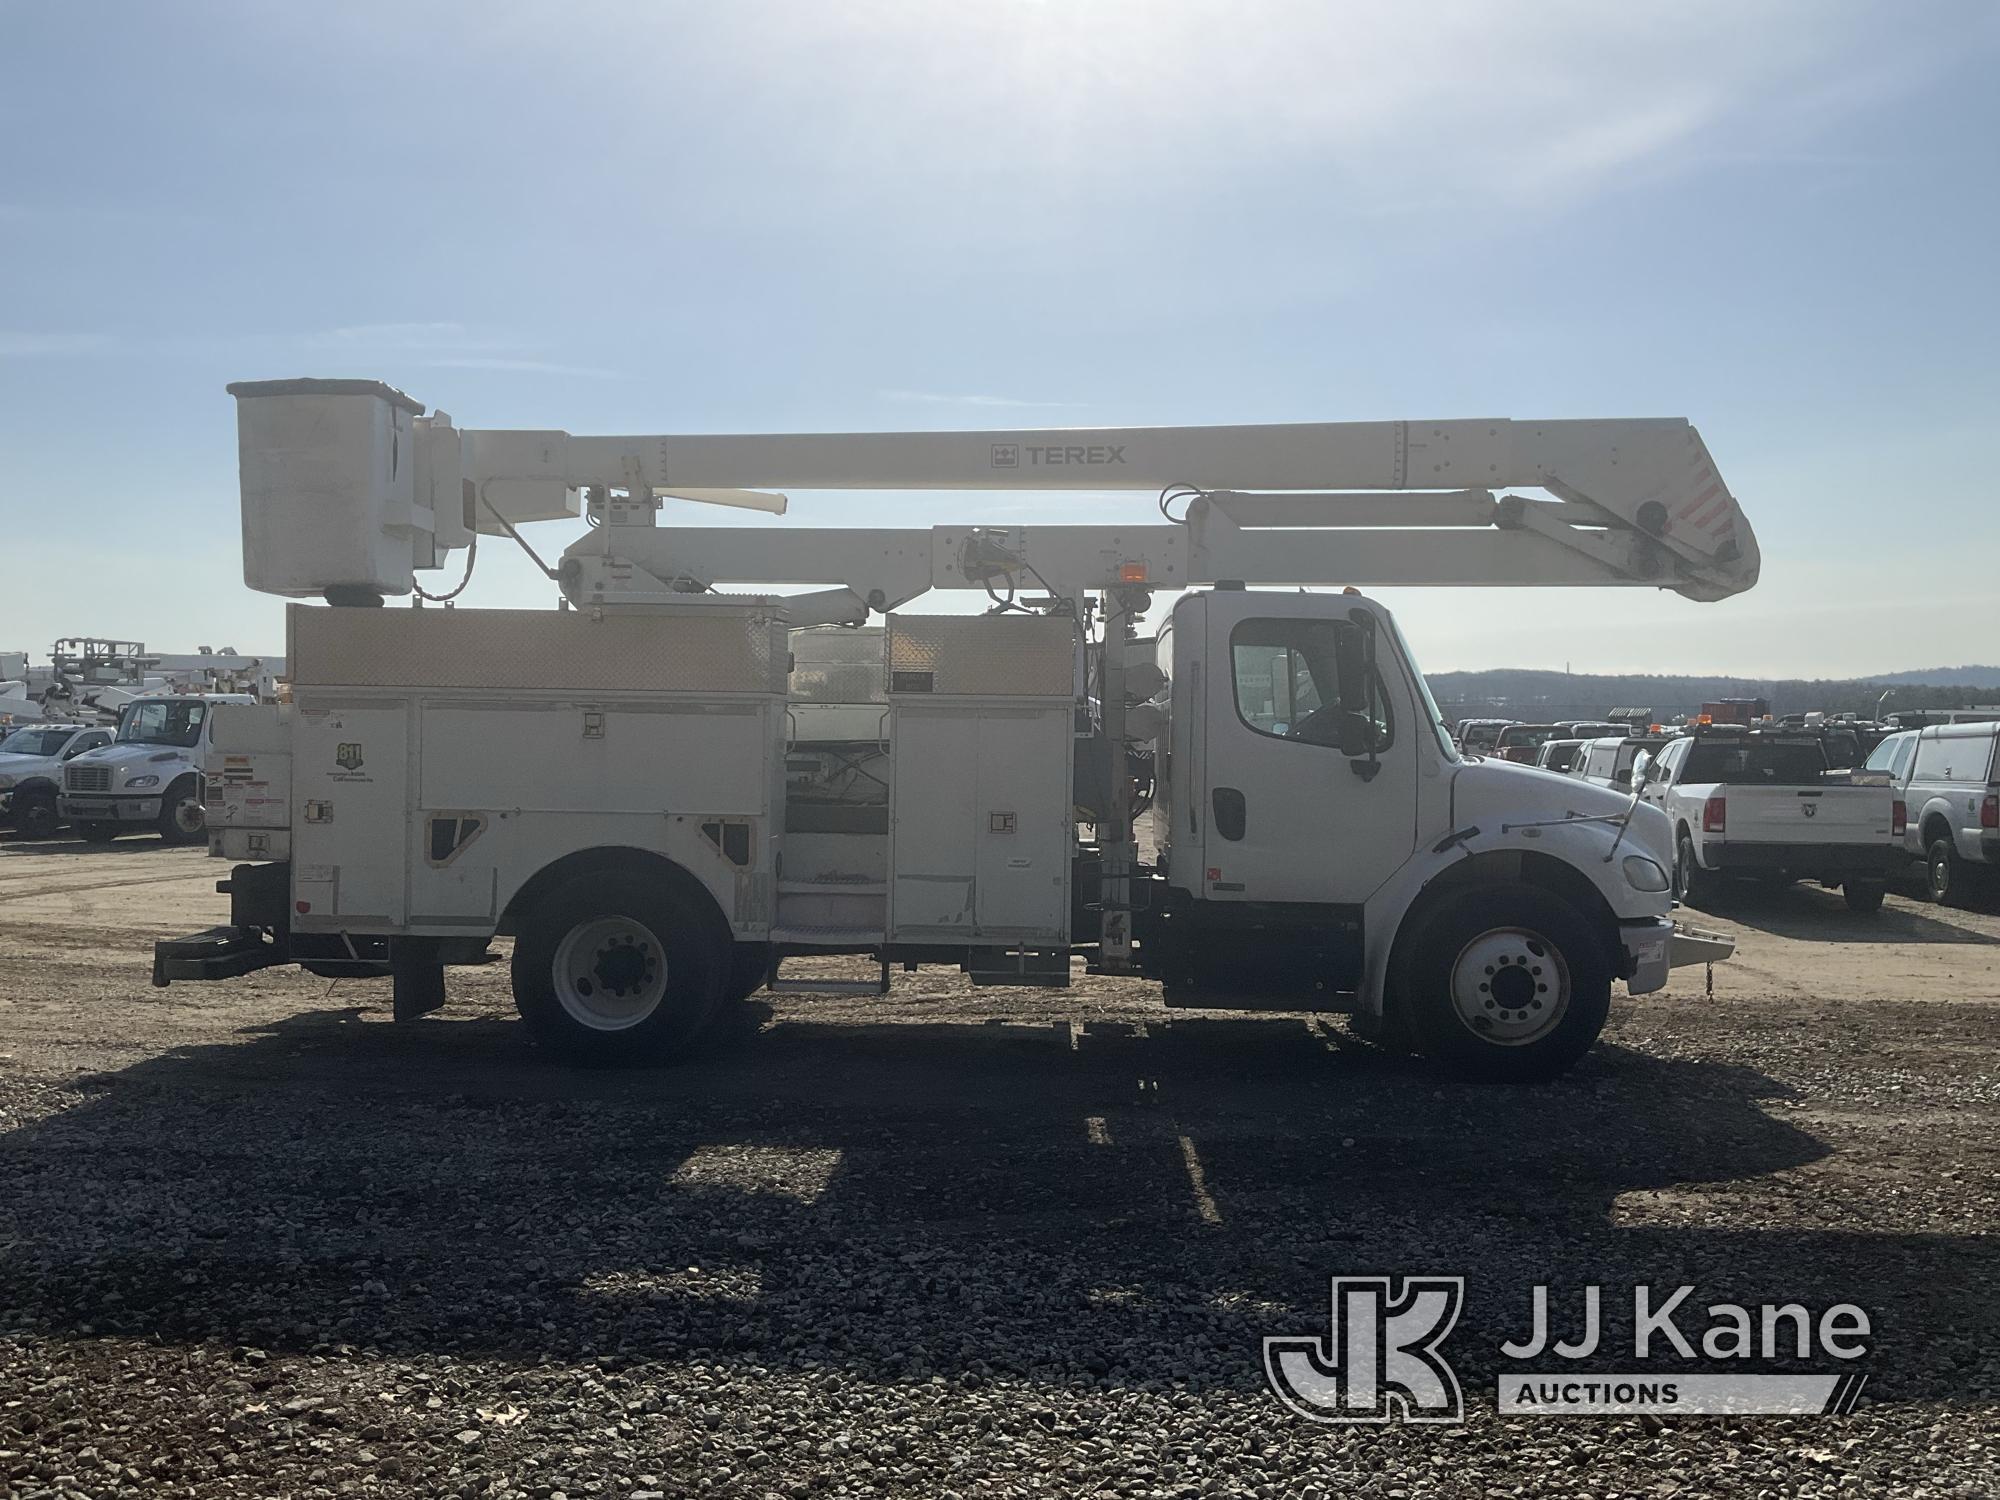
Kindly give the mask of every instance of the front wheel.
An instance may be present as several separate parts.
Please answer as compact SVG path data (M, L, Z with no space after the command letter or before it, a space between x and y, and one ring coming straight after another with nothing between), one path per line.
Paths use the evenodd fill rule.
M52 837L58 829L60 823L57 802L52 792L44 791L15 795L14 818L17 833L23 840L40 840Z
M589 1064L659 1064L684 1057L720 1002L730 969L725 930L690 899L672 890L648 885L645 876L624 871L583 877L553 892L528 917L514 946L512 981L517 1010L540 1042L570 1061Z
M1562 898L1533 887L1489 887L1469 890L1447 899L1409 935L1401 995L1413 1038L1425 1054L1463 1076L1482 1081L1522 1083L1544 1081L1567 1071L1597 1040L1608 1014L1612 969L1603 941L1579 912Z
M1881 880L1849 879L1843 883L1843 897L1848 908L1858 913L1875 913L1883 907L1886 892L1886 882Z
M205 831L205 809L197 789L192 786L169 789L156 825L164 842L176 845L192 843L201 839Z

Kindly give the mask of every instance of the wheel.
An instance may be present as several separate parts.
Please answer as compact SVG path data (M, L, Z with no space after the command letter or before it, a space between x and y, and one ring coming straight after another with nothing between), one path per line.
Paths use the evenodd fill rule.
M764 988L768 977L770 962L770 947L763 944L734 944L732 950L729 975L725 985L723 999L730 1004L737 1004Z
M75 830L79 837L87 843L98 845L108 844L119 835L120 827L117 823L92 821L76 823Z
M1484 1081L1534 1083L1560 1075L1595 1043L1608 1014L1612 967L1602 941L1579 912L1558 897L1535 887L1474 887L1447 899L1410 935L1401 993L1411 1033L1423 1053L1463 1076Z
M712 912L632 871L583 876L552 893L528 916L517 939L512 960L512 982L517 1009L539 1041L568 1060L588 1064L663 1063L683 1058L720 1003L731 968L727 932Z
M1846 904L1850 910L1860 913L1873 913L1879 911L1883 905L1887 887L1885 881L1868 879L1859 880L1851 879L1843 884L1843 893Z
M189 785L170 789L163 803L157 826L165 843L178 845L196 842L202 838L205 830L205 811L197 787Z
M14 821L17 834L23 839L36 840L49 838L57 832L60 823L56 798L52 791L37 790L24 793L17 793L14 808Z
M1719 882L1714 874L1700 867L1691 835L1686 828L1681 828L1677 840L1673 879L1673 892L1676 899L1686 905L1710 908L1716 900Z
M1947 905L1963 900L1966 884L1966 868L1958 854L1952 836L1947 832L1936 837L1928 844L1926 858L1929 893L1935 903Z

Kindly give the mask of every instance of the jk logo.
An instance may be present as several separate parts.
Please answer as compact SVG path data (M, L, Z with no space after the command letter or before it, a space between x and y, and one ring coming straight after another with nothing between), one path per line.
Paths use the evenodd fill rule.
M1333 1277L1331 1281L1331 1334L1321 1337L1271 1337L1264 1340L1264 1371L1274 1392L1295 1413L1311 1421L1329 1423L1386 1423L1396 1419L1413 1423L1456 1423L1464 1421L1462 1393L1455 1373L1436 1351L1456 1322L1463 1300L1463 1277L1406 1277L1395 1296L1388 1277Z

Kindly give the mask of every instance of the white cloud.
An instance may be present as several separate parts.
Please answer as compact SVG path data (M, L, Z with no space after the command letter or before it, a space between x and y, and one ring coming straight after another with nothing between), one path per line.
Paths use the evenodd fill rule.
M877 393L885 399L898 402L988 408L1026 409L1031 408L1071 408L1080 403L1024 399L993 395L948 393L898 389L889 389Z
M115 340L107 334L75 332L24 332L0 330L0 357L17 358L77 356L106 352L114 346Z

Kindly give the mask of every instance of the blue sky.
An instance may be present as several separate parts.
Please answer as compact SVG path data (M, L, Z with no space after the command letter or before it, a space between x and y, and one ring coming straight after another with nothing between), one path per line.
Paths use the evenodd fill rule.
M123 634L164 649L282 649L281 605L240 585L231 380L302 374L380 377L472 425L664 432L1500 416L1685 415L1697 422L1761 537L1765 581L1741 598L1707 607L1642 591L1386 591L1424 663L1833 675L2000 658L1993 450L2000 383L1999 9L1987 4L1288 4L1197 0L637 4L0 4L0 648L41 650L59 633ZM1006 501L846 494L794 497L795 523L924 524L977 520ZM543 604L548 586L493 545L466 602ZM1008 522L1138 515L1150 496L1011 504Z

